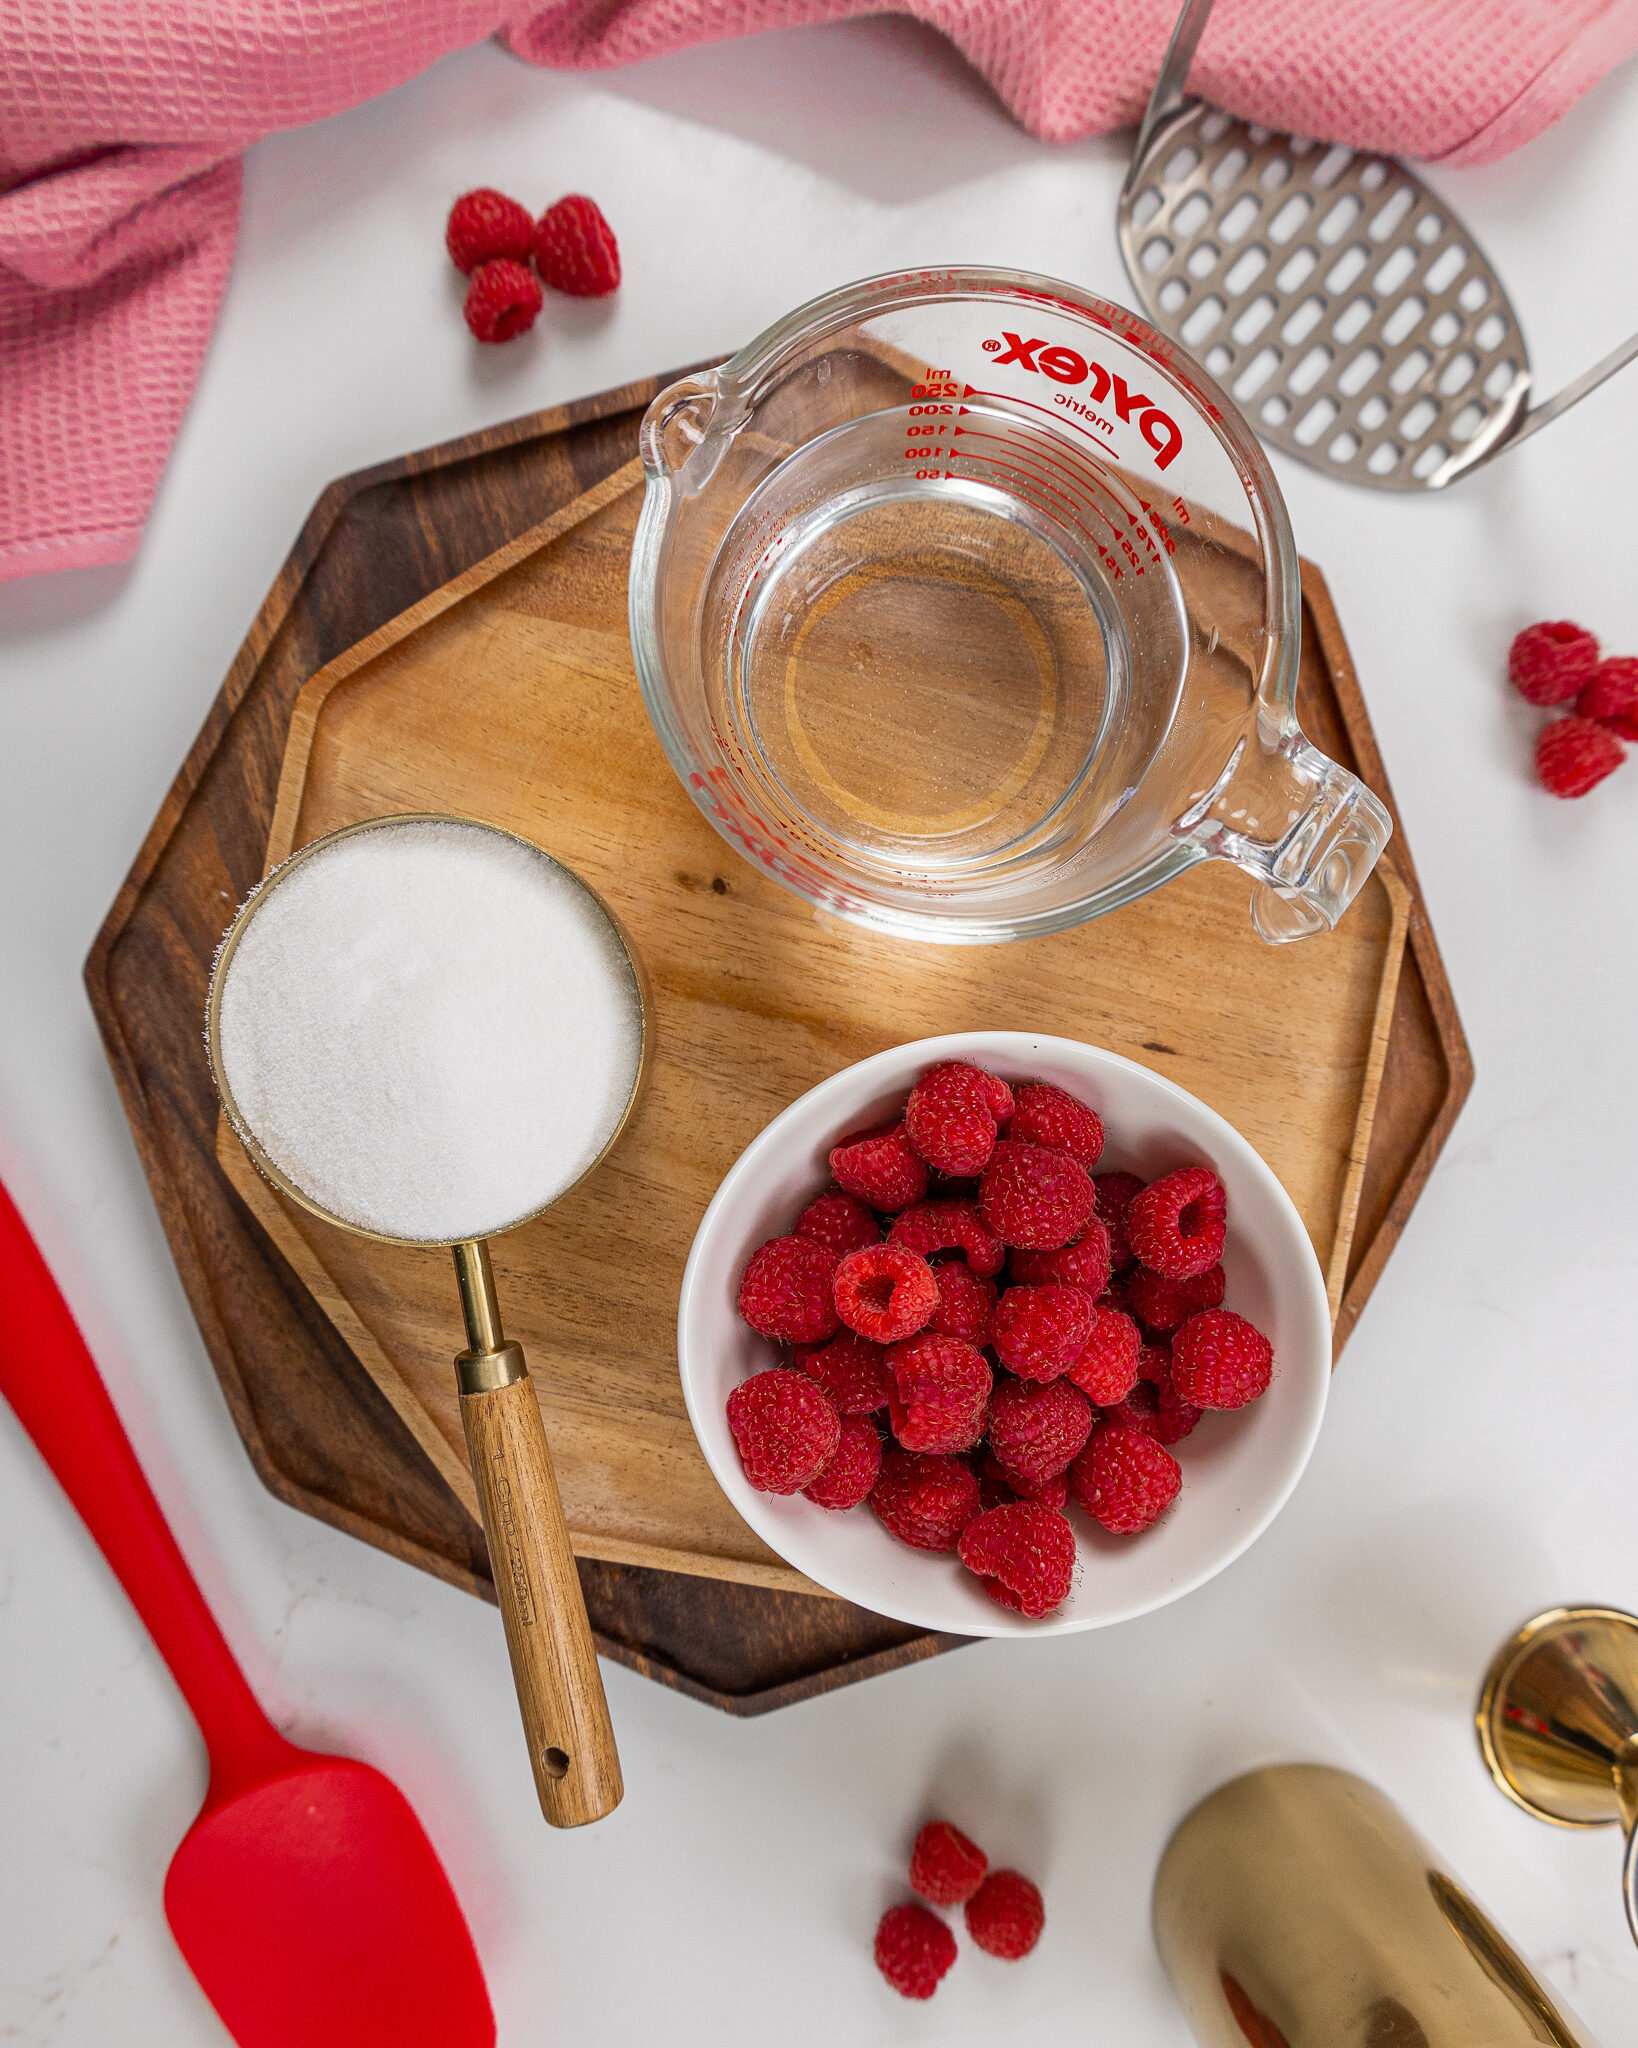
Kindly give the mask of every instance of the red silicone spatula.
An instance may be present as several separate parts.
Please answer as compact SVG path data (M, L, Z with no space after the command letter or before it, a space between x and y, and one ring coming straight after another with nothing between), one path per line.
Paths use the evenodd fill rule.
M185 1958L240 2048L493 2048L496 2028L478 1961L457 1900L424 1832L401 1792L378 1771L357 1761L310 1752L285 1741L265 1718L182 1557L71 1315L15 1206L0 1185L0 1388L67 1493L136 1607L201 1727L209 1751L210 1777L205 1806L173 1857L165 1887L166 1914Z

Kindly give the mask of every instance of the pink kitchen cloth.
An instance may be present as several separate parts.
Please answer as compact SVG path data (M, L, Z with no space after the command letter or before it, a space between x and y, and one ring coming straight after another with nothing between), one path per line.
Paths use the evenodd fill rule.
M0 0L0 579L123 560L133 554L204 356L230 266L237 226L242 148L270 132L323 118L402 83L445 53L498 32L518 56L545 67L610 69L695 43L884 11L880 0L560 0L534 13L499 0ZM1487 161L1539 134L1638 44L1638 0L1221 0L1196 60L1191 85L1244 118L1325 139L1455 164ZM1136 122L1175 18L1175 0L899 0L898 8L945 33L1030 131L1057 142Z

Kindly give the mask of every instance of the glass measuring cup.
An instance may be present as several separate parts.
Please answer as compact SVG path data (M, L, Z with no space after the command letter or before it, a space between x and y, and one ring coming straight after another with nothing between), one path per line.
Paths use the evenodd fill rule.
M789 888L826 911L899 935L969 944L1048 933L1111 911L1207 858L1229 859L1252 876L1255 928L1276 944L1333 926L1382 852L1392 824L1377 797L1303 738L1294 710L1300 641L1300 585L1290 522L1261 448L1224 393L1176 346L1126 310L1052 279L974 267L900 273L859 282L798 308L719 369L679 380L648 408L640 442L648 482L630 570L630 632L645 705L675 770L715 829Z

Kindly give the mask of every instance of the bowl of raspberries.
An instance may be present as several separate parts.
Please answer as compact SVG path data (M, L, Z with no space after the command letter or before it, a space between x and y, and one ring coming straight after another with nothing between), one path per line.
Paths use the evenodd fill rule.
M690 1419L713 1473L747 1523L785 1560L832 1593L920 1628L971 1635L1074 1632L1126 1620L1178 1599L1232 1562L1268 1525L1293 1490L1317 1439L1330 1378L1331 1322L1324 1280L1301 1218L1274 1174L1242 1136L1200 1100L1134 1062L1073 1040L977 1031L924 1040L877 1054L823 1081L774 1119L732 1166L699 1224L679 1304L679 1366Z

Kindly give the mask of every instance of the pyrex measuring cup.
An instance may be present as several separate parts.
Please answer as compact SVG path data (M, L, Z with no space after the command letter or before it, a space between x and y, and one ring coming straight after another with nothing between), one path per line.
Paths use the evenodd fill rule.
M631 636L646 706L675 770L719 833L815 905L870 927L918 938L979 943L1056 931L1113 910L1206 858L1230 859L1254 878L1252 916L1263 938L1278 943L1333 926L1380 855L1392 823L1374 794L1304 740L1295 717L1301 594L1289 519L1262 450L1226 396L1183 351L1124 309L1044 277L980 268L902 273L868 280L810 302L715 371L680 380L650 406L640 441L648 482L630 573Z

